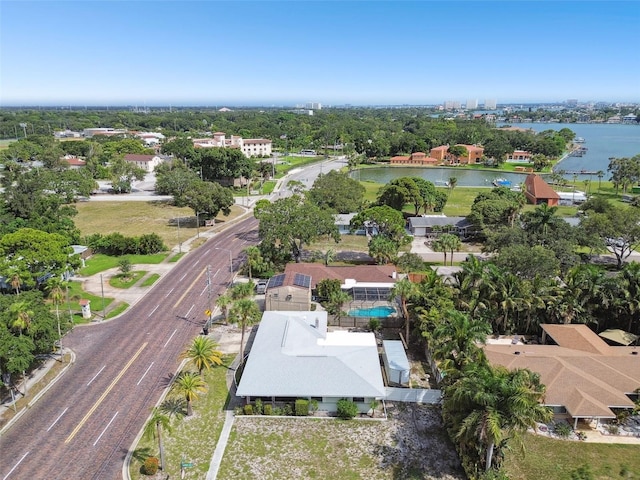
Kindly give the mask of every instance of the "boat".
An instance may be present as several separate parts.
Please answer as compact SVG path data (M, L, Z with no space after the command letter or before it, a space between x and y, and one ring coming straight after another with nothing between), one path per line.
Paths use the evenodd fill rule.
M585 143L585 139L582 137L576 137L573 141L573 143Z
M435 180L435 182L434 182L436 186L441 186L448 187L450 186L448 181L442 180Z
M499 187L511 187L512 182L508 180L505 178L497 178L492 181L494 186Z

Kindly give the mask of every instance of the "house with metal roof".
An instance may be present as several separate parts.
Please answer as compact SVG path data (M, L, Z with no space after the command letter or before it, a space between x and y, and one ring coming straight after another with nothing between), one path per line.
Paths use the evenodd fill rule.
M354 401L363 414L370 409L369 402L374 399L385 399L386 393L382 376L376 339L372 332L327 331L327 313L323 311L265 311L249 354L236 394L249 402L259 398L264 402L292 402L300 398L317 400L319 410L336 411L338 400L345 398Z
M640 354L638 348L627 346L610 346L586 325L576 324L561 325L551 324L543 324L543 342L552 344L495 344L487 343L483 348L490 363L496 365L502 365L510 369L526 368L541 375L541 383L546 384L545 405L553 407L554 413L567 414L574 419L574 426L579 419L612 419L616 417L612 409L618 408L629 409L635 408L632 398L637 398L636 390L640 388Z

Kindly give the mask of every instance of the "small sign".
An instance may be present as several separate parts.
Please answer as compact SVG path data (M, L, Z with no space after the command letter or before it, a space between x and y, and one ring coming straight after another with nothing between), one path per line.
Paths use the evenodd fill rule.
M195 465L192 463L181 463L181 467L184 468L191 468Z
M205 315L207 316L211 316L212 313L211 310L207 309L206 311L205 309Z

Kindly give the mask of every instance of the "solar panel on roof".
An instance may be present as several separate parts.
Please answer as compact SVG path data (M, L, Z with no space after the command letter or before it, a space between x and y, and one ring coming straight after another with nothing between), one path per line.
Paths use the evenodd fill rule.
M310 286L311 278L310 276L303 274L299 273L295 273L293 284L301 287L307 288Z
M284 284L285 274L280 274L273 276L269 281L269 282L267 286L268 289L282 286Z

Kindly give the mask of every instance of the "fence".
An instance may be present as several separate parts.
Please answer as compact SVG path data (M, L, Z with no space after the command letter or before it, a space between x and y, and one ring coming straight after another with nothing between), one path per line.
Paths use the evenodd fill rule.
M404 324L404 320L400 317L363 317L341 316L343 317L328 316L328 325L349 328L368 328L370 319L375 318L381 321L381 328L401 328Z

